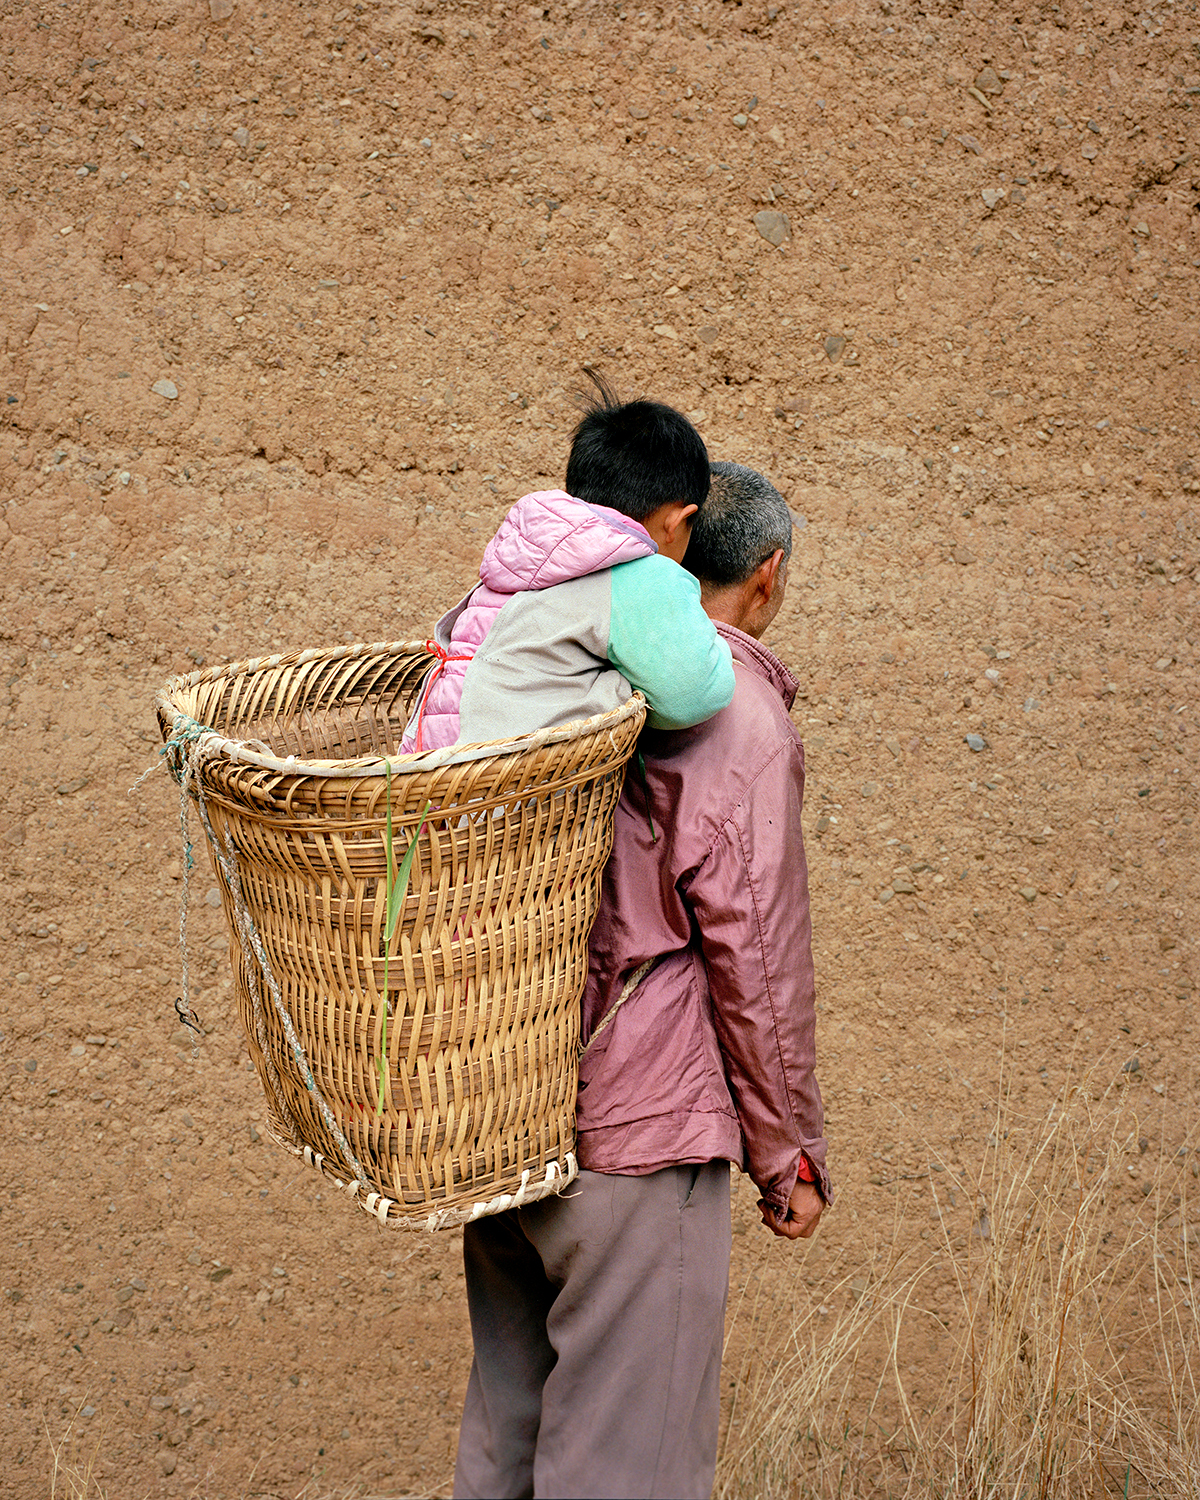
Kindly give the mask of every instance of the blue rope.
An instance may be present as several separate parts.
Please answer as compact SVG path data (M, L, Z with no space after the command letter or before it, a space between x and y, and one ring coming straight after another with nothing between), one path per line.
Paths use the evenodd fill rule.
M173 719L171 733L158 753L165 758L169 772L177 783L182 783L184 776L185 745L198 742L203 735L217 732L182 712L176 712ZM191 847L189 843L188 848L189 861Z

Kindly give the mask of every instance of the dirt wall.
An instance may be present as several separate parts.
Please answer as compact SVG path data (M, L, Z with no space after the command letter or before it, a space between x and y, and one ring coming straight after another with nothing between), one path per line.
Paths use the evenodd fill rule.
M4 976L0 983L0 1076L7 1135L0 1213L6 1476L14 1496L46 1495L53 1444L95 1468L109 1496L403 1492L445 1486L470 1353L455 1240L384 1237L261 1139L261 1105L236 1034L219 914L199 890L191 919L194 999L208 1030L196 1059L175 1021L180 854L173 789L162 774L127 790L155 754L153 690L190 666L350 639L417 638L469 582L484 542L517 494L561 480L581 364L690 411L715 455L761 467L800 517L788 598L768 641L800 674L824 1078L840 1204L797 1266L819 1288L822 1265L905 1213L926 1223L929 1161L965 1174L1003 1068L1018 1107L1042 1110L1071 1067L1141 1092L1147 1151L1175 1151L1195 1104L1198 404L1198 58L1189 6L787 4L315 5L151 1L137 8L9 2L0 16L0 336L0 610ZM735 1282L761 1250L748 1188L736 1205ZM976 1208L964 1178L954 1233L967 1235ZM1137 1153L1122 1215L1142 1205ZM914 1369L934 1386L934 1354L914 1349Z

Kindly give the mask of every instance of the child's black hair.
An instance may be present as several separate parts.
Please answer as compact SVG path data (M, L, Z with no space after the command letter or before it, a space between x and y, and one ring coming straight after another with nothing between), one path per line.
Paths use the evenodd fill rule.
M641 522L661 506L672 503L702 506L710 487L710 465L704 441L690 421L679 412L664 404L648 401L620 402L609 384L596 371L585 371L596 391L589 394L584 417L575 430L566 473L566 490L585 502L607 506Z

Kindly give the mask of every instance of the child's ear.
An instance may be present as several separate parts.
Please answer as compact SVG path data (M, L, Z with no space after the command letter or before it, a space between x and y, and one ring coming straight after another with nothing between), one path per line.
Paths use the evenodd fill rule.
M681 528L685 528L689 533L694 516L698 513L699 506L693 504L678 506L669 519L668 528L672 538L680 534Z

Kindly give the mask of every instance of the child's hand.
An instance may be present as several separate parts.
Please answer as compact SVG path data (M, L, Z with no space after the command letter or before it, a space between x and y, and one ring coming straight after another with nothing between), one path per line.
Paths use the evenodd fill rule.
M825 1202L815 1184L799 1181L790 1196L786 1214L760 1199L758 1204L764 1225L778 1237L790 1239L811 1237L815 1233Z

